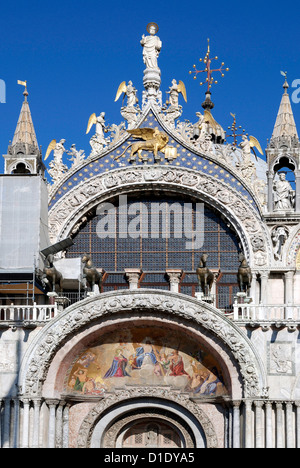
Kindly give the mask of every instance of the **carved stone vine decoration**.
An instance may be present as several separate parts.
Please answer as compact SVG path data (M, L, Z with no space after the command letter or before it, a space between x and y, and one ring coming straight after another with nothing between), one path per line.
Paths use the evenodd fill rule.
M199 194L199 198L208 197L209 202L218 206L222 213L228 214L240 227L240 234L247 233L247 239L243 239L245 246L248 250L247 254L253 258L252 266L260 268L266 266L272 257L272 245L269 234L262 223L259 215L249 202L243 198L234 188L219 180L207 174L182 168L154 167L145 168L136 166L135 168L126 168L112 171L90 179L80 184L67 193L50 209L49 216L50 238L53 243L64 237L68 236L76 224L78 224L84 214L110 195L114 195L122 190L140 190L141 184L145 187L149 184L157 184L161 187L170 185L170 189L175 186L195 195Z
M41 395L43 383L46 377L48 369L56 353L67 340L92 322L109 317L113 319L118 313L130 311L132 317L136 313L144 315L155 312L155 316L159 317L161 313L173 318L187 320L198 329L199 325L218 337L232 353L239 365L244 385L244 393L246 397L259 397L261 392L263 373L257 356L251 344L240 329L222 314L211 306L200 304L197 300L181 296L177 294L159 290L150 292L141 289L136 291L121 291L102 294L73 305L68 308L60 315L41 330L31 345L24 359L20 374L20 380L19 385L23 394L30 396Z

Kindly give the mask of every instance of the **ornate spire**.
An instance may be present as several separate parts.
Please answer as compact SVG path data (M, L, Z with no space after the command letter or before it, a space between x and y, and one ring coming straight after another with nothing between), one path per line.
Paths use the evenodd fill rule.
M287 75L286 71L281 73L285 76L285 81L283 85L284 91L281 101L273 132L272 136L272 140L283 137L292 137L298 139L298 135L293 113L292 109L289 95L287 91L289 87L287 80Z
M23 93L24 99L21 110L16 129L14 135L12 143L7 150L10 155L39 155L40 153L32 118L28 100L27 82L22 82L18 81L18 83L26 87Z

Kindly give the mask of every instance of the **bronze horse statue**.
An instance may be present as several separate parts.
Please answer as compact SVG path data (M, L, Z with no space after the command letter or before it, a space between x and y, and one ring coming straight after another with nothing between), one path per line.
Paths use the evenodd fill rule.
M83 276L90 287L91 291L95 293L95 286L99 286L99 292L101 292L102 280L102 275L93 265L93 263L90 256L86 254L85 254L82 259L83 264L85 265L83 269Z
M50 254L51 255L48 255L45 261L45 264L43 272L42 280L46 285L51 286L52 290L51 292L56 292L56 285L60 286L59 287L59 291L62 292L63 290L63 277L61 273L55 268L54 263L54 255Z
M237 278L239 287L240 288L240 292L245 292L248 296L250 291L252 280L252 273L244 254L242 252L239 256L240 266L238 270Z
M201 257L198 267L196 271L198 277L199 285L201 288L205 296L209 296L214 282L214 274L209 269L206 265L207 263L207 259L208 255L204 253Z

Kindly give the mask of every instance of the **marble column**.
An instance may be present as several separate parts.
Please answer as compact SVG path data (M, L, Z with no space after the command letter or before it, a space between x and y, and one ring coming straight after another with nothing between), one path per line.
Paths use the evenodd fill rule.
M293 317L293 307L292 307L294 303L294 271L288 271L287 273L286 271L284 275L285 279L285 305L286 303L285 319L292 319Z
M39 441L40 421L40 414L41 400L39 399L35 399L33 400L34 410L34 417L33 436L33 448L39 448Z
M245 430L245 448L253 448L252 435L252 401L246 399L245 404L245 422L244 426Z
M140 269L128 268L129 269L124 269L125 272L125 276L129 284L129 288L130 290L134 290L138 289L138 283L142 273L142 270Z
M292 403L288 402L287 404L286 402L286 444L288 445L285 447L289 449L294 448L294 433L293 414L293 407Z
M13 448L19 448L19 441L20 421L20 402L18 398L15 398L14 401L14 413L13 432Z
M271 213L272 213L274 208L273 203L273 190L274 172L272 171L267 171L268 185L268 212Z
M261 448L263 448L263 423L262 412L263 402L261 401L256 401L254 402L255 406L255 447L256 449Z
M2 447L5 448L10 448L10 427L11 407L11 402L10 398L6 398L4 401L4 417L3 430Z
M167 269L166 271L166 275L169 281L170 285L170 291L173 292L179 292L179 287L180 279L182 275L183 271L179 269Z
M280 402L276 402L276 448L284 448L283 445L283 422L282 407L282 403Z
M233 448L240 448L240 401L234 401L233 404Z
M56 408L59 402L58 400L47 400L46 402L48 406L49 410L49 416L48 437L48 448L55 448L56 430Z
M63 412L64 402L60 402L57 408L56 413L56 440L55 444L56 448L62 448L63 446Z
M63 413L63 448L69 448L69 409L71 405L68 403L67 403L64 408Z
M250 296L252 299L252 304L255 305L257 304L257 273L252 271L252 281L251 285Z
M272 402L266 402L265 405L265 412L266 418L265 416L266 424L266 448L272 448L273 442L273 436L272 417Z
M23 421L22 440L22 448L28 448L29 446L29 418L30 414L29 413L30 407L30 403L29 399L24 399L22 400L23 404Z
M267 305L268 301L268 285L269 271L262 271L260 272L261 282L261 286L260 303L263 305Z

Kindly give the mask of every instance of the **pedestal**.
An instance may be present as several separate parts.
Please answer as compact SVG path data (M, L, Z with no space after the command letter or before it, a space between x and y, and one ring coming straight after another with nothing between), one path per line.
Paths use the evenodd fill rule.
M235 301L239 304L248 304L252 302L252 298L251 298L244 292L238 292L235 297Z
M208 295L206 295L202 292L196 292L195 295L196 298L201 301L204 302L211 304L214 304L214 296Z

